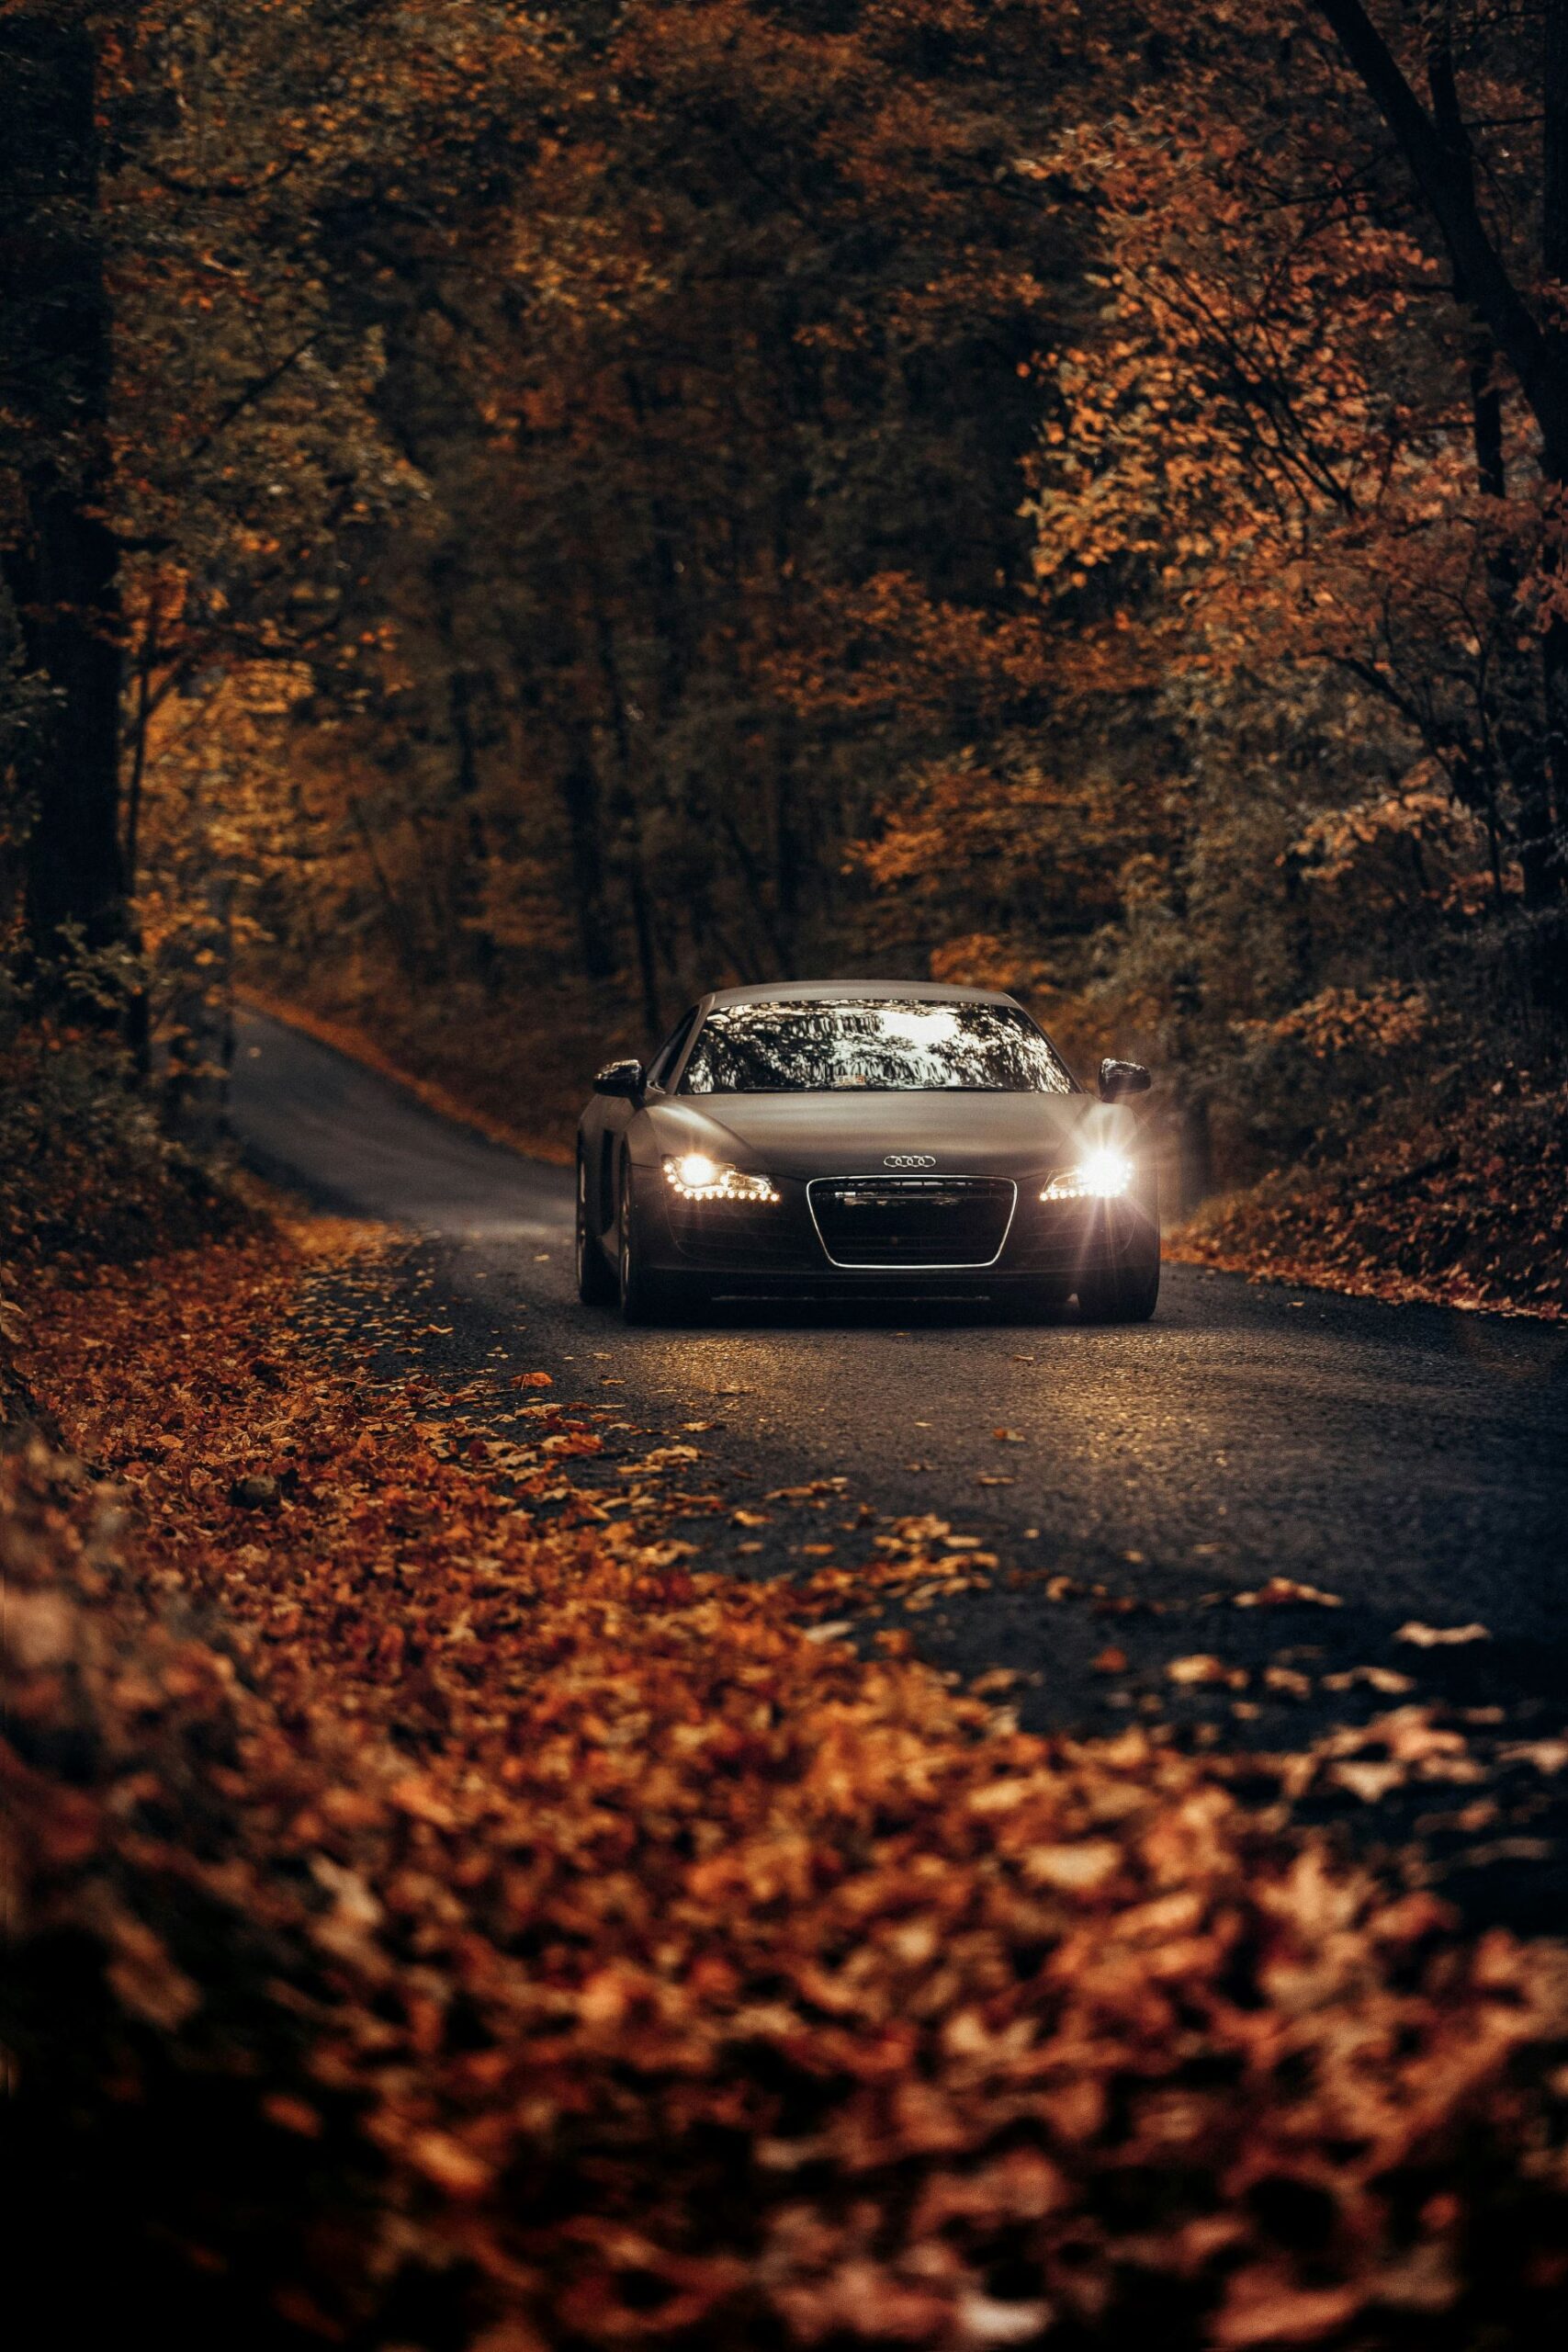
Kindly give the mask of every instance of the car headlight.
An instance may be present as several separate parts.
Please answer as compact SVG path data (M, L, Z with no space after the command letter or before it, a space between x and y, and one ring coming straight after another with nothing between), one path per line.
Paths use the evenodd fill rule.
M1076 1167L1060 1172L1044 1186L1039 1197L1045 1202L1117 1198L1127 1192L1135 1175L1134 1161L1126 1153L1111 1147L1096 1147L1086 1151Z
M682 1200L718 1200L776 1203L781 1197L767 1176L744 1170L699 1152L663 1159L665 1179Z

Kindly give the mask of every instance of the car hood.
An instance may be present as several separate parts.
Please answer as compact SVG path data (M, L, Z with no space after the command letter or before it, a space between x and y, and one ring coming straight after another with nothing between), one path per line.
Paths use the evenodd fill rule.
M701 1151L778 1176L880 1173L889 1154L930 1154L936 1172L1016 1175L1069 1158L1085 1144L1131 1144L1136 1125L1126 1106L1103 1104L1089 1094L991 1093L967 1090L947 1093L847 1091L677 1097L648 1104L644 1119L651 1146L661 1153Z

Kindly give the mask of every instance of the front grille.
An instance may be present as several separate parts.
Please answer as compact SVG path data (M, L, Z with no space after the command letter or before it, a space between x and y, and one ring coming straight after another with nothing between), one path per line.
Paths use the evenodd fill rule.
M868 1177L812 1180L807 1188L808 1200L826 1253L836 1265L860 1268L910 1269L989 1266L1000 1253L1014 1210L1017 1186L1004 1179L952 1177L896 1178Z

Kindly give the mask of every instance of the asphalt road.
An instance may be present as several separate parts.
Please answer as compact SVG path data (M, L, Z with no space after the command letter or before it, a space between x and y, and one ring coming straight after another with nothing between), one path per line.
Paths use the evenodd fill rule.
M423 1358L446 1381L497 1365L549 1369L561 1395L618 1404L656 1434L704 1419L702 1476L739 1504L823 1476L882 1516L936 1511L999 1555L993 1589L918 1620L919 1646L964 1674L1006 1663L1027 1676L1026 1723L1106 1725L1108 1708L1163 1704L1150 1694L1173 1653L1215 1648L1251 1669L1296 1656L1316 1675L1337 1664L1382 1661L1462 1696L1543 1718L1568 1713L1568 1330L1528 1321L1357 1300L1170 1266L1154 1323L1130 1329L998 1325L954 1313L728 1312L710 1325L665 1331L625 1329L613 1313L581 1308L571 1287L570 1171L521 1159L436 1117L395 1086L277 1023L249 1014L241 1023L232 1117L253 1163L327 1208L400 1224L423 1238L404 1274L439 1328ZM714 1516L694 1532L707 1561L750 1575L789 1566L825 1525L775 1503L755 1532ZM1333 1591L1344 1608L1240 1612L1224 1603L1277 1573ZM1490 1642L1419 1653L1394 1641L1408 1618L1444 1629L1480 1622ZM1077 1610L1042 1603L1044 1572L1100 1585ZM1131 1679L1113 1695L1090 1663L1111 1637L1128 1652ZM1284 1709L1269 1696L1258 1736L1285 1737Z

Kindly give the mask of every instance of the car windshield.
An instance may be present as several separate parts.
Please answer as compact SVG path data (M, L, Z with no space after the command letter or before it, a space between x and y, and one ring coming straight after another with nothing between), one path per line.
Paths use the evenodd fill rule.
M998 1002L878 999L840 1001L786 1000L716 1006L705 1020L680 1085L682 1094L838 1091L1060 1092L1071 1091L1072 1079L1046 1039L1020 1008Z

